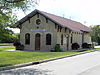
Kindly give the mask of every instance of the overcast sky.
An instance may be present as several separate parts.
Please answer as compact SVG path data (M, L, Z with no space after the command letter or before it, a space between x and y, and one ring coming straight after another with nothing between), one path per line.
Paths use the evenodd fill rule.
M93 25L99 25L100 23L100 0L37 0L39 1L39 5L36 6L36 10L37 9L50 13L60 16L74 20L82 23L88 26ZM26 15L22 12L20 11L19 11L17 11L19 19L20 19ZM34 10L35 9L31 9L31 10L27 12L27 14Z

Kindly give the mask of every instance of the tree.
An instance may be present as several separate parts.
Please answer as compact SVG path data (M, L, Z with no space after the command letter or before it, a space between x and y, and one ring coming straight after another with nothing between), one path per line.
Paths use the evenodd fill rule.
M96 25L98 26L91 26L92 32L91 33L92 41L95 42L97 42L100 46L100 25Z
M24 11L24 12L28 9L29 9L30 6L35 6L33 5L37 4L37 0L0 0L0 25L5 26L10 26L11 24L11 26L16 22L16 18L15 14L13 15L12 11L14 10L12 9L17 9L18 10L19 9Z
M11 30L5 29L1 31L3 32L1 33L0 31L0 37L1 35L0 40L0 42L8 42L12 41L13 37L12 36L13 32Z
M6 27L13 27L15 22L17 21L17 19L16 15L12 13L13 9L16 10L23 10L24 12L31 6L35 6L33 5L37 4L37 0L0 0L0 38L1 42L4 42L4 39L7 43L7 39L8 40L12 39L12 36L13 32Z

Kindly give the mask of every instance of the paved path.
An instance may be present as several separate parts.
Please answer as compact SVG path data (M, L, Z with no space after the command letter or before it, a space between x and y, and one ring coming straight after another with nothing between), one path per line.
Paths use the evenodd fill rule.
M96 65L98 66L94 66L94 67L87 70L79 74L80 75L100 75L100 65Z
M0 45L0 47L10 47L14 45L12 45Z
M61 59L53 61L51 61L49 62L36 65L24 67L10 70L5 71L1 71L0 74L1 75L100 75L100 51L97 51L93 52L85 54L79 55L72 57Z
M100 44L99 46L95 46L95 48L100 48Z

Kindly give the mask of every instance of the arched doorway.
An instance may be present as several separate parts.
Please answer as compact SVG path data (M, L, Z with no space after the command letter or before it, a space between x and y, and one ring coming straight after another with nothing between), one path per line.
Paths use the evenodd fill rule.
M38 32L35 36L35 50L40 50L40 43L41 39L40 38L41 36Z

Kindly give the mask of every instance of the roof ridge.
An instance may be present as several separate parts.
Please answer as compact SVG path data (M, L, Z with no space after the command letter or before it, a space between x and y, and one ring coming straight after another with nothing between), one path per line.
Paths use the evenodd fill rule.
M82 28L85 27L87 28L88 27L83 24L79 22L66 18L53 14L46 12L38 10L40 12L45 15L46 14L48 14L56 17L67 21L69 20L71 22L76 23L82 25ZM82 30L80 28L73 26L73 28L76 28L80 30L78 31ZM72 30L72 29L68 27L68 28Z
M90 29L88 27L81 23L67 18L57 15L46 12L36 9L30 13L26 16L17 22L16 26L17 24L17 26L21 24L19 23L23 23L28 20L28 18L34 17L32 16L38 13L45 17L49 19L55 23L58 23L56 24L63 26L61 27L65 27L73 31L77 32L81 32L81 30L85 31L90 32Z
M63 19L65 19L75 22L79 23L83 25L82 23L77 21L66 18L61 16L50 13L46 12L36 9L37 11L49 14L54 16L59 17ZM84 24L84 26L85 26L85 25Z

